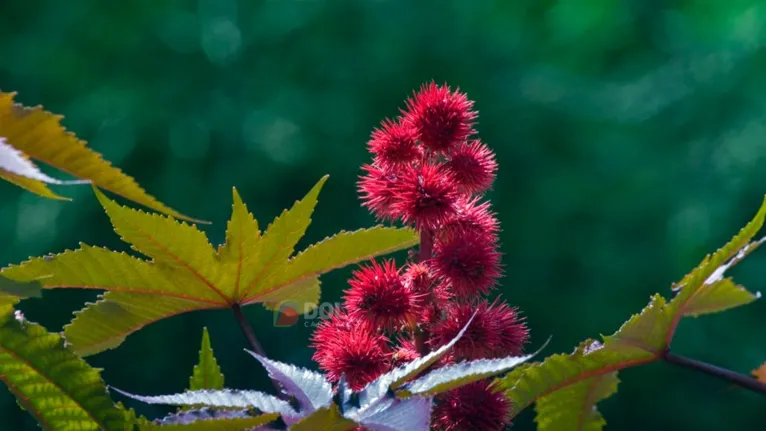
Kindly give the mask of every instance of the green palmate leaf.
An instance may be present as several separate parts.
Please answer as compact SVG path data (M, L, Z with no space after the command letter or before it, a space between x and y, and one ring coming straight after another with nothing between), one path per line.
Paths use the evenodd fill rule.
M73 176L86 180L102 188L152 209L181 218L189 218L168 207L144 191L134 180L102 159L101 155L89 149L86 144L64 128L60 123L61 117L46 111L39 107L26 107L13 103L15 93L0 93L0 137L9 145L19 151L19 157L12 160L6 157L5 160L12 164L3 163L0 154L0 177L42 196L52 198L63 199L48 189L46 183L62 183L43 174L31 163L30 158L54 167Z
M224 386L224 377L214 355L211 345L210 339L207 328L203 328L203 334L198 364L194 368L192 377L190 379L190 385L189 389L193 391L207 389L222 389Z
M600 401L616 393L619 381L616 371L587 379L541 398L536 403L538 431L598 431L602 430L606 422L594 405Z
M604 344L594 340L586 340L571 354L558 354L550 356L541 362L520 365L495 383L505 391L512 403L514 416L539 399L560 390L590 379L605 375L621 369L652 362L661 354L665 331L670 327L670 318L663 312L666 303L663 297L656 295L640 314L634 316L627 322L612 336L604 337Z
M316 308L320 299L321 289L321 284L318 276L312 277L294 282L272 290L262 295L258 299L267 309L274 310L278 310L283 309L283 306L288 306L299 314L308 312Z
M746 304L755 300L759 296L750 293L728 281L723 280L724 273L743 259L763 242L762 240L751 242L763 225L766 214L766 198L760 208L748 224L724 246L711 255L706 256L698 266L673 287L677 293L668 306L675 317L675 322L670 333L671 337L680 318L684 316L695 316L723 310Z
M730 278L725 278L705 286L704 288L698 290L692 301L684 307L684 316L696 317L701 315L713 313L722 311L751 303L760 297L760 293L754 293L749 291L742 286L738 285Z
M0 137L0 177L29 190L50 198L57 199L64 199L59 196L54 194L47 188L45 184L80 184L88 182L79 180L71 181L64 181L53 178L44 173L31 161L21 152L6 142L5 138Z
M358 261L358 249L359 243L380 243L394 240L391 249L383 251L383 253L392 252L402 248L398 244L416 245L417 241L410 231L391 228L381 228L364 230L352 232L342 232L319 243L311 246L291 260L285 265L267 275L261 284L269 286L279 286L294 282L304 278L311 278L319 270L323 268L339 268L349 261Z
M40 297L42 288L39 282L20 282L14 281L0 275L0 310L7 311L7 307L14 305L20 301L18 300L34 297Z
M97 370L92 368L65 346L60 335L48 333L43 327L15 318L11 309L7 307L0 317L0 378L16 397L21 407L33 415L44 430L83 430L126 431L132 429L133 423L127 412L117 407L110 398Z
M721 249L706 257L698 267L673 286L675 297L669 302L659 295L655 295L648 306L639 314L632 317L614 335L603 337L603 344L589 339L569 355L559 354L548 357L543 362L523 365L496 382L505 390L514 407L514 415L536 401L543 405L538 405L538 423L552 429L562 429L567 418L578 418L580 426L572 429L601 429L605 421L596 413L588 417L581 416L583 412L593 412L593 405L616 391L617 383L616 371L661 359L669 347L680 319L685 316L696 316L725 310L751 302L759 297L724 277L725 272L758 247L764 240L751 241L762 226L766 215L766 199L755 217Z
M326 177L320 180L305 197L279 216L261 236L257 223L235 191L232 217L227 227L226 242L217 250L209 243L205 235L195 227L161 215L151 214L121 206L95 191L117 233L137 251L152 259L145 261L125 254L83 245L77 250L31 260L2 270L1 274L18 281L28 281L48 276L40 281L45 288L82 288L108 290L97 303L87 305L65 329L65 336L78 354L89 355L118 346L127 335L157 320L194 310L228 308L235 304L263 303L271 307L288 301L304 307L316 304L319 298L319 276L333 269L411 246L418 241L413 230L378 227L341 234L314 245L291 260L295 246L307 229ZM300 256L315 256L312 261Z

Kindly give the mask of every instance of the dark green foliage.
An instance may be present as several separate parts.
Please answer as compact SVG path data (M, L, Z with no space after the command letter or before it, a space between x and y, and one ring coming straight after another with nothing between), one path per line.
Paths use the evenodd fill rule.
M2 306L0 310L0 379L16 397L21 407L35 417L41 428L47 431L93 430L112 431L129 431L134 427L126 412L115 405L108 395L98 370L92 368L65 346L61 335L48 333L41 325L24 321L23 317L15 316L12 307Z

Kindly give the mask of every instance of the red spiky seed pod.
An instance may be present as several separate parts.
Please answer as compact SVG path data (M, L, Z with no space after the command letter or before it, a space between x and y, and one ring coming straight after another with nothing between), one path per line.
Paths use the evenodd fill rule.
M359 390L372 381L390 369L389 362L390 352L388 346L388 339L365 325L356 324L346 313L336 313L328 319L321 322L315 331L312 340L312 347L316 350L313 358L325 372L329 381L336 382L344 375L352 390Z
M430 260L430 264L436 276L441 277L447 282L452 293L462 298L486 294L495 286L501 274L500 261L500 254L497 249L496 241L491 237L467 233L463 235L449 235L436 242L434 257Z
M352 278L349 282L350 289L345 291L345 304L351 318L370 325L374 328L393 330L400 326L412 323L419 311L418 306L418 296L412 291L406 287L394 261L389 259L381 265L374 261L369 265L362 266L354 272Z
M488 201L481 202L479 197L462 198L457 201L456 206L456 214L445 223L440 231L440 236L443 241L450 237L469 235L476 235L481 236L488 241L497 241L500 229L499 223L491 209Z
M386 119L382 124L381 128L375 129L368 144L368 148L375 156L375 164L386 170L399 169L420 159L423 154L422 148L418 145L417 138L417 132L411 124L401 121L393 121Z
M446 165L463 191L470 194L482 193L490 188L495 179L497 168L497 164L494 153L488 147L478 139L459 144L449 155L449 160Z
M439 153L448 153L458 144L474 133L473 126L478 115L473 109L474 102L469 100L466 95L458 90L453 92L447 85L440 86L432 82L422 86L418 92L411 98L407 100L407 109L404 113L406 122L412 125L417 132L421 142L427 149Z
M415 344L411 339L400 337L398 341L399 346L393 351L391 358L391 363L392 367L399 367L416 359L420 358L420 354L417 351Z
M460 387L438 397L433 414L433 426L436 431L503 431L510 423L510 402L502 392L494 390L486 381L480 381Z
M454 346L450 355L449 362L522 355L524 345L528 342L529 332L524 320L519 314L517 309L509 307L505 302L497 302L491 304L484 300L477 303L469 303L451 304L444 319L432 327L430 343L433 348L437 348L449 342L462 330L475 313L475 316L462 338Z
M405 285L415 294L419 312L416 316L418 323L429 324L434 322L442 317L442 312L448 304L448 302L452 297L446 285L436 278L431 270L426 263L410 263L405 270L403 277Z
M396 188L399 181L399 175L394 171L383 169L378 166L369 164L363 166L364 175L360 176L357 188L364 207L368 208L368 210L380 220L385 220L392 221L398 219L401 215L394 210L394 204L397 200Z
M453 178L441 165L423 164L419 166L411 166L404 168L394 190L396 198L391 207L394 213L401 215L402 221L407 224L414 224L417 230L434 229L454 215L456 211L456 202L460 196Z

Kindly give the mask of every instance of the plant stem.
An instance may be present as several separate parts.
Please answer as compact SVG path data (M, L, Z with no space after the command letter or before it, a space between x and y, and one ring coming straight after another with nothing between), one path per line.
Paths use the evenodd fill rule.
M420 233L420 241L419 252L417 258L417 262L422 262L431 258L433 253L433 235L431 231L424 228ZM425 340L428 335L425 330L426 329L419 327L416 322L413 326L413 333L416 349L421 356L426 356L429 352Z
M421 262L425 261L431 258L433 254L433 235L431 231L425 229L420 232L420 244L419 248L418 261Z
M766 395L766 384L763 383L750 376L742 374L710 364L693 359L677 355L667 350L661 358L666 362L707 374L729 382L746 389Z
M243 313L239 304L233 304L231 307L236 319L242 330L252 350L260 356L266 357L266 354L263 348L259 342L252 328Z
M231 307L236 319L244 334L252 351L263 357L267 357L265 351L256 336L251 326L244 315L239 304L232 304ZM276 391L277 396L284 399L287 398L278 382L272 379L270 379Z

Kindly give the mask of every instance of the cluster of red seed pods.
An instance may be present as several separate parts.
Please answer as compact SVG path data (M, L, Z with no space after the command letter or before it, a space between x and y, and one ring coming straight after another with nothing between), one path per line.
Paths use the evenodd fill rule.
M363 265L353 274L344 298L344 307L318 326L313 336L314 358L333 382L344 376L352 389L359 390L382 374L447 343L477 314L465 334L438 366L468 360L520 355L528 338L528 330L517 310L498 300L490 302L486 299L502 274L498 246L499 224L483 194L492 186L498 166L493 151L476 137L474 103L459 91L432 82L423 86L407 102L399 117L394 120L386 120L372 133L368 148L373 157L372 162L364 166L358 187L362 202L379 220L404 223L417 230L421 238L419 252L401 268L392 260ZM437 397L433 415L433 429L444 431L483 430L503 430L508 423L509 404L506 398L489 387L488 382L476 382Z

